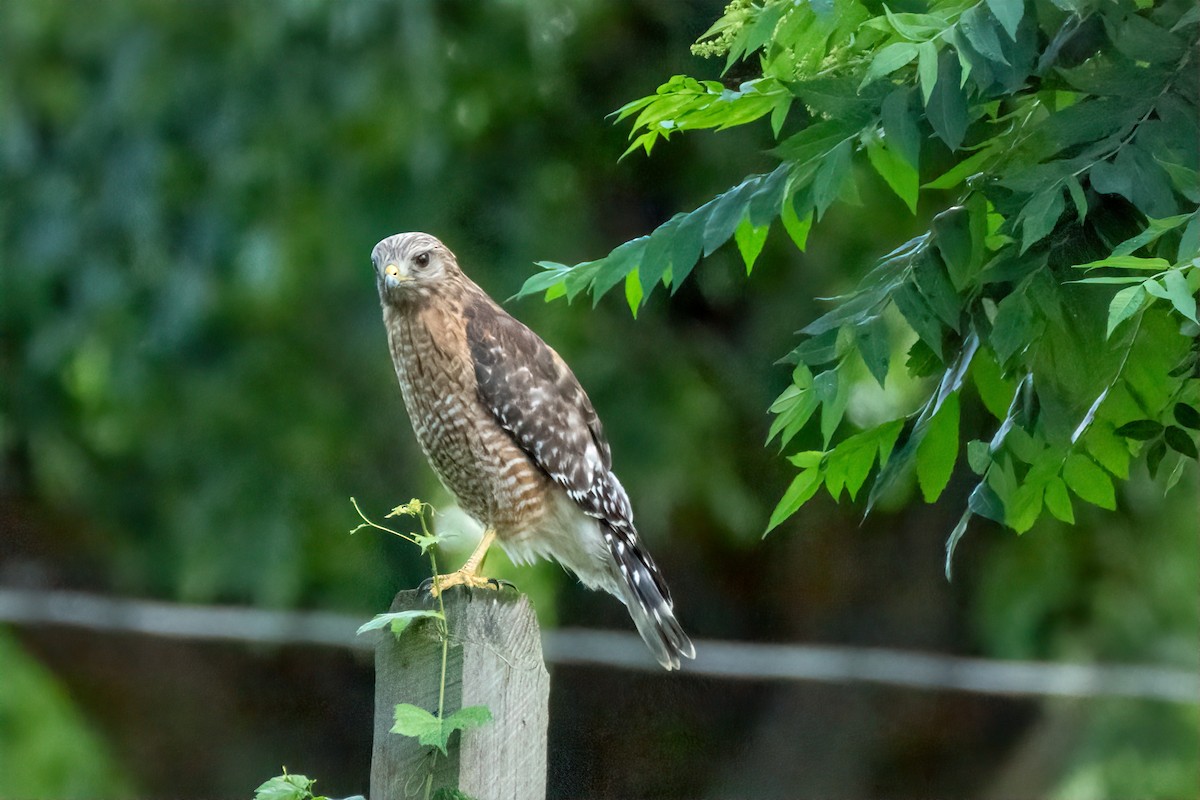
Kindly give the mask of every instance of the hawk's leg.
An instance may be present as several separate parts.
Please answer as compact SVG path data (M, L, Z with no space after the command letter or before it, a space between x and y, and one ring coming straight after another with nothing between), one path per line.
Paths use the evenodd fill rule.
M449 574L435 576L432 581L430 592L436 598L442 591L457 585L462 585L470 587L499 589L501 585L498 581L479 575L479 569L490 546L495 539L496 533L494 529L489 527L485 532L479 544L461 568L455 572Z

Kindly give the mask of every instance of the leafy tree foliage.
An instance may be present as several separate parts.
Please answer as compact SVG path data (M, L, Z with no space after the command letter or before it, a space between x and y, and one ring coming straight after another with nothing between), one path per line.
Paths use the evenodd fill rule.
M792 384L775 400L770 438L786 449L810 422L819 426L821 446L788 457L799 471L769 520L770 531L824 487L833 498L856 498L873 473L867 509L914 467L922 496L931 503L944 491L962 450L978 482L948 544L948 556L975 514L1025 532L1045 513L1073 523L1075 501L1114 508L1114 479L1125 480L1137 456L1170 487L1197 454L1196 432L1200 427L1196 292L1200 284L1200 198L1196 45L1200 11L1187 0L1095 2L1088 0L938 0L903 4L903 11L857 0L735 0L693 48L698 54L725 57L725 72L752 70L754 78L723 82L676 76L616 113L633 124L629 150L647 153L679 130L722 129L767 120L776 140L777 169L744 180L691 212L681 213L601 259L569 266L543 261L521 293L573 298L587 291L597 298L621 283L634 314L658 285L676 291L700 259L733 239L750 274L775 222L804 251L810 230L835 202L856 203L869 166L912 212L932 212L927 230L876 261L854 290L833 299L830 311L802 328L806 339L786 357L795 366ZM927 379L923 402L855 433L843 425L848 402L874 382L885 388L903 351L904 373L890 380ZM971 384L994 419L991 438L960 444L960 394Z

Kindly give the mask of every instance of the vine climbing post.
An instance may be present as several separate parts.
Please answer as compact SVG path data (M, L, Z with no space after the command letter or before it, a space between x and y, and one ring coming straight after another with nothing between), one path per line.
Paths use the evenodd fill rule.
M511 589L496 590L455 587L444 592L441 605L425 591L411 590L397 594L390 612L438 612L437 616L417 618L397 636L384 629L377 635L375 720L370 795L375 800L427 797L447 788L477 800L538 800L545 796L549 679L544 663L537 620L527 598ZM397 705L425 717L413 724L442 729L406 735L393 731L398 726ZM456 712L481 708L490 713L490 720L480 724L478 715L471 715L472 724L448 736ZM428 723L428 714L434 715L440 723ZM438 737L445 743L445 752L438 748Z

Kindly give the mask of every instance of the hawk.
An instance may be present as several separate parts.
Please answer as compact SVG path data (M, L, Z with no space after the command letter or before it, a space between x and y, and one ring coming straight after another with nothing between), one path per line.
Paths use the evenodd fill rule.
M372 257L391 356L414 433L433 470L463 509L485 528L482 540L460 571L434 578L434 593L456 585L489 586L478 571L488 548L496 540L517 564L549 557L569 569L588 587L605 590L624 602L639 632L656 659L667 669L679 668L680 657L694 658L694 647L675 617L671 596L663 576L637 536L629 497L612 470L611 451L594 407L565 361L534 332L506 312L461 271L455 255L433 235L415 232L392 235L374 246Z

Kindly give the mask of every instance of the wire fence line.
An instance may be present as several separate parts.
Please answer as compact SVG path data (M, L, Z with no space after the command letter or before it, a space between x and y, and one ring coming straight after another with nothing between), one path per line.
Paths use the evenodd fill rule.
M684 665L683 673L723 679L863 683L918 689L1032 697L1127 697L1200 705L1200 674L1183 669L1149 665L1124 665L995 660L866 647L696 640L697 659ZM87 630L204 641L219 641L264 645L313 646L372 651L375 637L355 635L365 618L341 613L190 605L138 599L120 599L74 591L0 588L0 623L34 626L63 626ZM608 667L654 672L661 671L635 633L561 628L542 633L545 659L552 664Z

